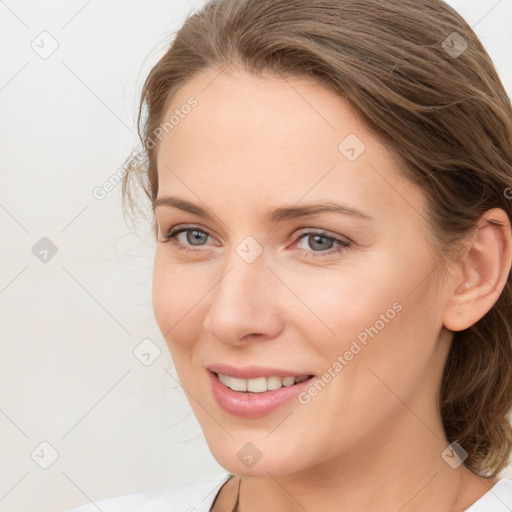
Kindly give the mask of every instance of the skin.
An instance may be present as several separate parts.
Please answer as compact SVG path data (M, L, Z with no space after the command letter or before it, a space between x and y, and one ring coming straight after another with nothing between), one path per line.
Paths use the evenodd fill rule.
M314 510L446 511L465 510L497 482L477 477L462 465L453 470L440 456L448 444L438 411L438 391L453 332L473 324L492 307L505 285L512 257L511 225L503 209L487 211L462 260L451 261L444 280L436 279L440 271L426 221L426 202L421 190L399 174L400 163L342 98L307 79L266 75L258 77L235 69L222 72L208 69L181 88L173 99L166 119L192 95L199 101L197 107L162 138L158 152L159 199L173 194L209 210L211 220L163 204L154 209L159 231L154 263L153 302L155 317L171 352L179 377L213 455L223 467L242 478L240 509L246 512ZM214 401L205 368L213 363L283 367L321 376L364 329L374 324L397 300L403 308L306 406L294 400L262 418L246 419L225 413ZM270 209L321 201L340 201L369 215L370 220L332 212L270 224L263 215ZM349 161L337 147L350 134L355 134L367 147L355 161ZM249 235L265 250L253 263L247 263L235 249ZM236 478L223 487L213 510L225 512L234 504L238 482ZM338 254L336 241L324 240L320 249L313 236L298 238L305 231L320 231L351 241L351 246ZM198 246L187 232L166 243L163 237L172 227L190 225L206 234ZM250 469L236 455L247 442L254 443L263 457ZM498 220L503 226L489 224L484 218ZM197 249L188 253L177 247Z

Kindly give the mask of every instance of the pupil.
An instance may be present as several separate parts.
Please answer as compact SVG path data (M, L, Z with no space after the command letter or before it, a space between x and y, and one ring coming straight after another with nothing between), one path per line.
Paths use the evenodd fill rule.
M315 248L315 244L319 244L316 248L319 249L325 248L325 241L328 239L324 236L320 235L313 235L313 243L311 243L309 244L312 249L316 249ZM321 241L322 239L324 242L323 244Z
M205 233L195 230L191 230L193 231L189 231L189 235L192 234L190 235L192 236L187 236L188 242L189 242L193 245L201 245L201 243L195 243L199 240L200 241L205 239Z

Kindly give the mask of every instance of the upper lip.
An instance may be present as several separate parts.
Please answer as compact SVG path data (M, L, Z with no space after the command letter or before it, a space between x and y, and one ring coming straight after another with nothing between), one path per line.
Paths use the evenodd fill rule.
M281 377L294 376L296 377L313 375L313 372L301 371L297 371L288 369L265 367L256 366L236 367L220 363L208 366L208 369L213 372L237 378L246 379L252 379L262 377L267 377L276 376Z

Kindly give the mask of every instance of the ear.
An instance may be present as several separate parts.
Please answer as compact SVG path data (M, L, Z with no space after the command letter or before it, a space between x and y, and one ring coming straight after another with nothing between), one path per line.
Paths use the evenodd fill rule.
M476 230L467 244L465 255L455 264L458 268L457 277L453 282L453 291L446 305L443 321L445 327L452 331L461 331L473 325L479 320L491 309L498 299L505 286L511 269L512 259L512 233L510 221L505 211L499 208L489 210L479 219Z

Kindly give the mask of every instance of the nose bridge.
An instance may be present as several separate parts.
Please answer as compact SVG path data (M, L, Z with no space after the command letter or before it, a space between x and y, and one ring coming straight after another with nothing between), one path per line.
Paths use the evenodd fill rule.
M279 328L279 317L272 298L274 285L272 281L276 277L266 268L265 259L261 253L256 255L254 241L244 241L234 248L226 261L223 276L213 289L210 298L209 307L204 320L204 328L220 341L235 342L250 334L259 334L267 336L274 336Z

